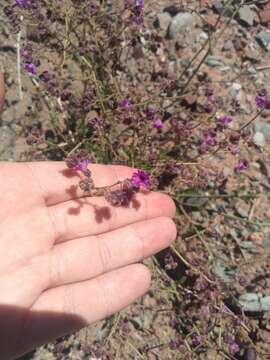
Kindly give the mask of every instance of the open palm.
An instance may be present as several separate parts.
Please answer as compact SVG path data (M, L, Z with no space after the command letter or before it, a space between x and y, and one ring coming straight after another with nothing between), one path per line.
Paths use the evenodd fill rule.
M0 163L0 187L1 195L0 218L0 347L1 359L12 359L40 345L105 317L125 307L148 289L150 281L149 269L137 262L169 245L176 235L175 225L170 218L174 215L175 208L171 199L165 195L156 193L136 194L136 200L128 207L111 207L103 197L84 197L78 186L79 175L66 168L63 162ZM116 166L90 165L95 186L106 186L131 176L132 170L126 167Z

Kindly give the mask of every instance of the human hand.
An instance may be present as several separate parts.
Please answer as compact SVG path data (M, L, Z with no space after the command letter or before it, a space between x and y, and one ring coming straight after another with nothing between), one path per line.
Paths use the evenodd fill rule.
M166 247L176 238L176 227L170 218L174 216L175 210L173 201L165 195L157 193L137 193L134 203L127 208L110 206L103 197L84 197L78 186L78 174L66 168L63 162L0 163L0 182L1 196L0 219L0 351L2 360L15 358L36 347L105 317L123 308L147 291L150 283L150 275L148 269L138 262ZM106 186L129 177L134 170L124 167L116 166L90 165L95 186Z

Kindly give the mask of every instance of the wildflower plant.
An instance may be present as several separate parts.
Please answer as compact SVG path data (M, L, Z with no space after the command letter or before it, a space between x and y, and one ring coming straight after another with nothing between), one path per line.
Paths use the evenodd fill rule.
M228 196L224 191L224 185L228 179L219 163L211 161L221 155L233 159L232 172L240 178L249 168L249 162L245 155L252 144L251 124L264 112L270 108L270 99L266 90L262 89L254 99L255 115L241 123L235 119L237 104L233 103L226 107L220 105L220 101L206 74L199 72L200 67L190 75L187 67L179 74L169 74L164 62L160 65L160 69L149 74L144 68L151 67L152 56L157 57L160 39L154 31L149 34L147 26L147 4L142 0L105 1L89 0L50 0L16 0L6 6L4 10L13 31L19 32L27 25L30 29L28 35L22 42L20 53L22 71L29 75L47 116L37 124L28 124L25 128L26 141L31 147L29 154L32 159L44 154L47 159L65 160L68 168L81 176L78 185L86 195L103 196L111 206L129 207L138 191L148 192L156 189L167 192L175 199L178 210L182 215L178 219L180 244L154 259L158 277L157 305L176 306L175 318L168 318L169 325L175 335L170 341L162 341L162 348L181 354L183 359L197 359L195 355L205 351L206 344L215 343L224 356L236 356L240 350L240 343L250 343L250 329L243 314L235 313L225 305L228 295L234 298L237 291L218 278L213 272L214 251L204 240L205 235L212 241L218 241L217 225L192 220L187 209L193 206L184 201L193 198ZM136 168L130 178L104 188L95 187L90 167L93 162L123 164ZM127 323L119 320L117 334L121 337L126 331ZM37 106L33 114L25 113L27 119L38 118ZM192 82L196 76L200 84L198 89ZM144 348L138 352L147 354L148 349ZM246 331L245 336L241 335L240 329ZM138 62L134 65L133 60L137 56Z

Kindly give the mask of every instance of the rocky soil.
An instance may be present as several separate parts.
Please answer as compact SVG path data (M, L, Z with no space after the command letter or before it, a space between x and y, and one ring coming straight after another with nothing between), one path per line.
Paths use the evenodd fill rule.
M234 115L239 125L244 123L256 113L254 98L257 91L265 87L270 92L270 5L268 0L254 1L229 1L207 0L170 2L166 0L149 1L146 19L148 36L154 35L159 38L159 47L152 52L148 49L138 50L129 66L138 84L138 91L147 75L164 71L170 76L183 70L201 47L211 40L211 48L203 66L198 70L202 77L208 75L223 110L232 103L237 103L237 111ZM251 285L243 291L241 301L245 310L258 314L250 319L257 331L254 340L256 347L257 357L247 348L243 348L239 359L250 360L258 359L263 360L269 359L270 347L270 264L269 260L270 246L270 209L269 205L270 183L270 111L267 111L253 123L253 139L257 149L247 150L246 156L250 162L249 174L241 184L234 179L228 181L227 188L234 189L241 186L257 194L257 198L251 201L243 199L220 200L213 203L201 199L193 200L189 216L196 222L202 224L210 215L221 240L213 246L220 251L220 257L215 263L216 273L226 281L230 282L229 257L233 256L228 249L237 243L246 263L244 272ZM25 360L88 359L182 359L179 353L168 352L167 348L162 346L170 341L176 335L169 325L170 315L170 304L162 304L163 290L159 288L159 274L153 273L153 286L147 295L129 308L117 315L52 344L47 345L24 357ZM21 99L18 85L17 50L18 40L16 35L11 34L5 21L4 15L0 14L0 59L5 75L7 92L4 109L0 119L0 160L19 161L26 158L27 145L23 134L28 121L24 117L26 110L30 111L35 101L34 87L26 74L22 73L23 100ZM190 85L190 93L186 97L187 106L200 106L200 90L198 77ZM213 348L198 357L198 359L226 359ZM224 170L230 175L234 158L227 158ZM140 41L147 44L147 37L145 33ZM212 160L218 164L222 159L217 157ZM154 269L152 260L147 260L148 265ZM145 352L140 351L147 345L150 350ZM196 64L202 59L199 55Z

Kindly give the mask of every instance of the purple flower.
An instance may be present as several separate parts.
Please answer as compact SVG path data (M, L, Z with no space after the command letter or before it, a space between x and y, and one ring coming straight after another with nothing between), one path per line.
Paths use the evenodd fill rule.
M22 48L20 52L21 56L25 59L26 58L28 58L29 54L29 52L26 48Z
M135 7L136 5L136 10L140 13L141 13L144 7L144 0L136 0L136 4Z
M129 109L131 104L130 105L130 100L126 98L127 99L125 99L120 102L119 103L119 107L123 110L127 110Z
M229 346L229 350L230 354L234 355L235 354L239 352L240 350L240 349L239 345L235 342L231 343Z
M144 6L144 0L136 0L135 9L135 17L134 19L135 23L139 25L143 23L143 18L142 14Z
M24 64L23 68L24 66L24 68L29 74L36 75L36 69L34 64L32 63L28 63Z
M153 127L160 130L161 129L165 126L164 125L160 118L156 118L153 122Z
M144 171L143 170L139 170L135 172L134 172L131 178L131 183L133 187L133 188L137 189L141 188L145 189L149 189L150 187L150 178L148 174Z
M184 352L185 350L185 345L183 340L181 339L183 338L179 338L175 340L171 340L169 344L171 350L177 350L181 352Z
M213 129L209 129L211 130L206 131L204 135L203 144L204 145L208 147L215 146L216 144L216 133Z
M139 7L143 8L144 6L144 0L136 0L136 6Z
M80 161L72 168L75 170L80 171L84 173L86 173L88 169L88 166L90 162L88 159L84 159Z
M194 333L191 338L192 342L192 345L195 347L199 346L201 343L201 336L199 334L195 333Z
M17 5L21 8L22 8L26 5L27 1L28 0L16 0Z
M77 171L81 171L85 176L89 176L90 175L90 171L88 170L88 166L90 162L89 156L87 152L84 150L80 150L77 154L73 154L69 156L68 157L66 160L67 167L73 170Z
M234 169L235 172L237 173L241 173L247 170L248 168L248 161L245 159L240 159Z
M222 116L217 119L217 122L218 128L222 130L226 128L233 120L231 117L224 115L226 116Z
M268 95L257 95L255 99L257 107L261 109L269 109L270 107L270 101L267 96Z

